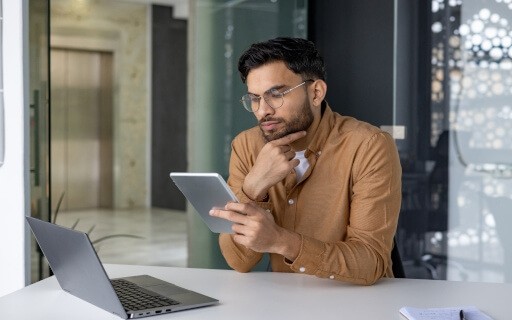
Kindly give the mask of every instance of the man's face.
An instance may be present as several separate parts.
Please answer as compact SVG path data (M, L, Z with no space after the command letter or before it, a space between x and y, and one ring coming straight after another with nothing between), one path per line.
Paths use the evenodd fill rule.
M269 106L263 98L260 100L259 109L254 113L258 122L263 135L267 141L278 139L292 133L308 129L313 122L314 116L308 98L307 89L308 81L302 86L297 88L286 94L282 106L276 109ZM262 97L264 93L272 89L276 89L281 92L294 87L303 82L302 78L287 68L284 62L274 62L254 69L250 71L247 77L247 85L249 93Z

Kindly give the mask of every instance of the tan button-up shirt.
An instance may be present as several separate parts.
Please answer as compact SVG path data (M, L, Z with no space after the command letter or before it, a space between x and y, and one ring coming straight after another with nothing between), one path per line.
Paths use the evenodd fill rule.
M268 190L269 202L259 202L260 206L271 211L277 224L301 235L302 241L298 257L292 262L277 254L270 254L270 261L273 272L297 272L366 285L372 284L382 277L393 277L390 254L397 225L401 201L401 168L395 143L390 135L373 126L350 117L339 115L327 107L324 112L319 126L311 143L304 154L310 165L302 180L297 184L294 171L285 179ZM241 133L233 140L228 183L241 202L251 202L242 190L243 183L265 142L259 128L254 127ZM263 255L234 242L230 234L220 234L219 241L221 250L228 264L239 272L248 272L260 261Z

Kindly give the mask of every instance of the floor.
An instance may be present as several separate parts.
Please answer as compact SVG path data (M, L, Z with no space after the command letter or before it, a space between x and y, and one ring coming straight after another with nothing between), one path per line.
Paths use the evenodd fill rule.
M152 208L150 209L113 210L100 209L60 212L55 220L57 224L79 230L88 233L91 240L100 258L103 263L151 265L160 266L174 266L185 267L187 263L187 230L186 213L182 211L175 211L163 209Z

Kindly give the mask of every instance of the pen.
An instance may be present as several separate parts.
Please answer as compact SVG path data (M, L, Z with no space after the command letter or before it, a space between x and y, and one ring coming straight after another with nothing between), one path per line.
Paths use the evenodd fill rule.
M465 312L461 309L459 313L460 320L466 320L464 313Z

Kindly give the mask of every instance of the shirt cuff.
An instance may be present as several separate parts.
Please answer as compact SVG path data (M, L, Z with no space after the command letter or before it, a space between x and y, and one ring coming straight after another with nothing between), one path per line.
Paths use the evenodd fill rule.
M325 250L325 244L318 240L302 236L301 234L301 245L299 253L296 259L292 262L286 259L285 258L285 263L295 272L311 274L317 274L320 267L322 265L323 257Z
M272 208L272 204L271 200L269 196L265 197L264 201L255 201L248 197L245 193L242 187L241 190L242 197L238 200L242 203L247 203L252 202L250 203L255 203L260 207L270 212L270 211Z

